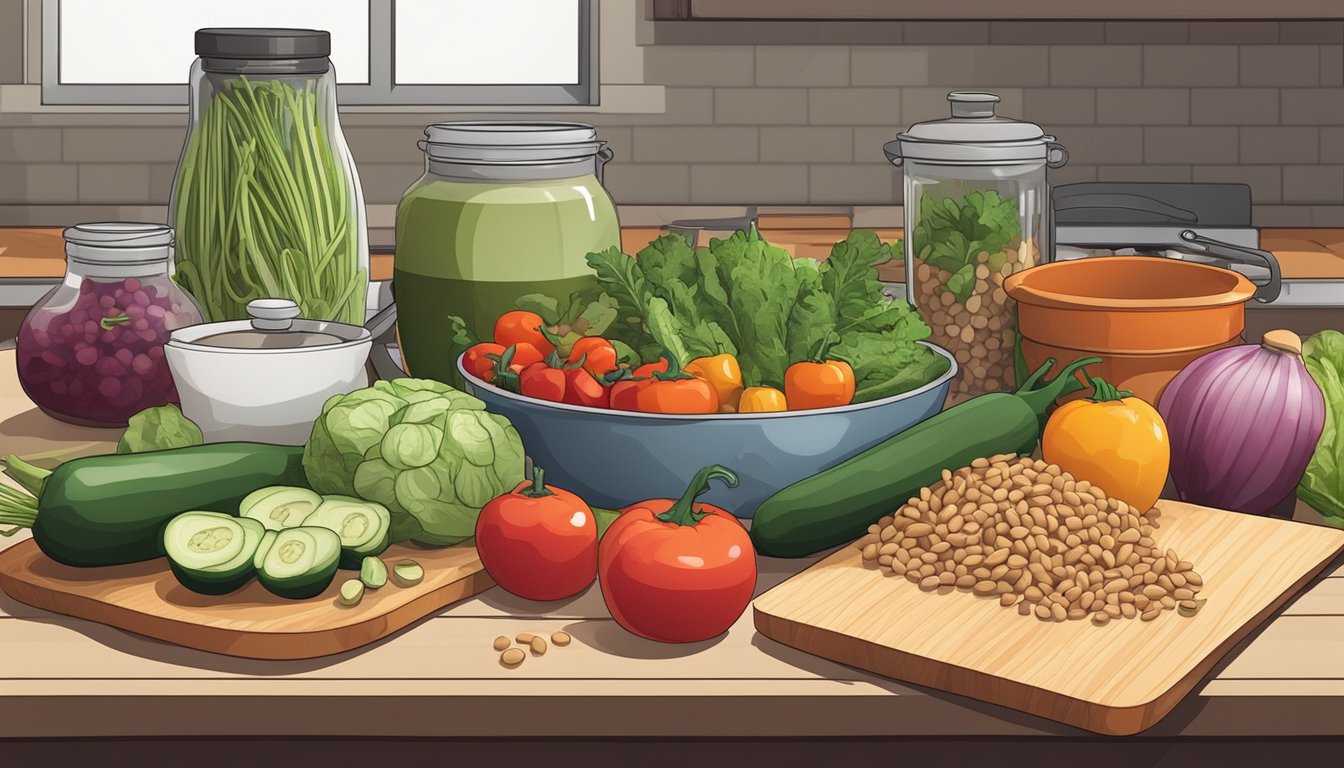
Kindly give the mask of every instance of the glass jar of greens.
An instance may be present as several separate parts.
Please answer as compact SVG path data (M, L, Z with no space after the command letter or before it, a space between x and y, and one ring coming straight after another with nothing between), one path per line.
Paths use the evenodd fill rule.
M257 298L287 298L298 304L305 318L362 325L366 319L369 259L364 204L357 173L338 121L335 73L329 58L331 44L329 32L303 29L199 29L195 36L196 60L190 71L190 125L170 201L170 219L177 233L176 279L194 298L209 322L248 319L246 304Z
M562 300L597 285L586 254L621 246L616 206L600 182L601 168L612 155L592 126L582 124L461 122L429 125L425 131L426 172L404 193L397 211L393 290L398 312L398 334L403 363L411 375L453 383L458 379L449 340L453 338L452 318L460 317L474 337L489 341L498 315L516 308L515 301L524 294L541 293Z
M1045 169L1063 166L1068 156L1064 147L1033 124L996 116L997 94L954 92L947 97L951 105L951 117L917 124L883 147L892 163L904 166L904 249L907 295L931 329L931 341L951 351L960 367L950 393L956 401L988 392L1013 390L1016 384L1017 312L1002 286L1007 275L1035 266L1050 249L1049 196Z

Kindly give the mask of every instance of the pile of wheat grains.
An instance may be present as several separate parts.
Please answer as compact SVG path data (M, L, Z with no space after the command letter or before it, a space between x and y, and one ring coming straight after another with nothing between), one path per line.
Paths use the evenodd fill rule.
M1169 608L1189 617L1199 610L1206 601L1197 597L1203 578L1171 550L1161 551L1154 542L1150 516L1106 495L1102 490L1044 461L1004 454L975 460L972 465L953 472L944 468L940 483L922 489L893 515L881 518L857 544L866 563L874 562L889 575L903 576L927 592L950 586L986 597L996 596L1003 607L1016 605L1020 614L1058 622L1088 618L1098 626L1119 618L1151 620Z

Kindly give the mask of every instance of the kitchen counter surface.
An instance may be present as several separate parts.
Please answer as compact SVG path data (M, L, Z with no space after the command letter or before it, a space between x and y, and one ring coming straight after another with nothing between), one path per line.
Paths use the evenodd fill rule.
M756 634L748 611L725 637L684 647L657 644L628 635L610 619L596 587L570 601L546 605L524 601L495 588L458 604L380 643L342 655L297 662L249 661L189 650L38 610L0 596L0 644L7 662L0 669L0 738L289 737L463 738L511 741L526 738L832 738L1015 739L1065 744L1102 739L1061 725L949 695L917 689L799 653ZM1259 633L1241 646L1163 722L1130 742L1194 743L1206 738L1344 737L1344 570L1338 563ZM73 427L54 422L31 406L16 384L12 352L0 353L0 444L5 452L29 456L59 451L87 454L111 451L115 431ZM568 631L576 641L512 670L502 668L490 646L497 634ZM813 561L762 559L759 589L768 589ZM25 531L0 546L28 537Z
M1262 229L1262 246L1275 253L1280 261L1283 278L1291 280L1344 278L1344 229ZM0 228L0 278L59 278L64 272L64 247L60 228ZM768 240L789 249L797 256L824 257L834 242L844 238L850 227L848 216L775 215L761 217L759 228ZM664 231L658 227L636 226L622 229L623 250L633 254ZM392 278L392 253L376 253L371 256L371 275L373 280L387 280ZM901 238L901 228L877 228L877 232L886 242ZM887 267L882 278L893 282L904 281L900 268ZM708 236L702 232L701 240L707 243Z

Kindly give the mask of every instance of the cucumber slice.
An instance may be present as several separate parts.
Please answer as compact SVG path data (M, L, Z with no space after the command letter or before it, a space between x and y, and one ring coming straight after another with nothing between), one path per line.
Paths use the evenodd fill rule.
M264 558L278 535L278 531L269 530L265 530L263 537L260 542L254 555L254 569L260 570ZM237 518L240 520L253 518Z
M257 490L245 497L238 507L240 516L258 520L269 530L281 530L299 526L308 515L321 504L323 498L309 489L293 486L269 486Z
M370 589L378 589L384 586L388 580L388 572L385 564L379 557L369 556L362 559L360 570L360 579L363 584Z
M383 505L345 496L326 496L315 510L304 519L303 525L328 528L336 532L341 539L342 553L340 567L348 569L360 569L364 557L381 554L389 545L390 513Z
M189 512L175 518L165 530L165 549L172 570L181 584L194 592L210 595L228 594L243 586L254 574L253 559L265 533L262 523L249 519L237 519L219 513ZM230 558L221 559L222 554L233 552Z
M423 580L424 572L422 566L413 560L401 560L392 567L392 581L401 587L407 587L417 585Z
M365 585L358 579L350 579L342 583L340 590L339 602L343 605L350 606L358 604L362 599L365 589Z
M280 531L263 559L258 575L264 586L278 596L294 599L310 598L323 592L332 582L340 559L340 538L333 530L319 527L295 527Z

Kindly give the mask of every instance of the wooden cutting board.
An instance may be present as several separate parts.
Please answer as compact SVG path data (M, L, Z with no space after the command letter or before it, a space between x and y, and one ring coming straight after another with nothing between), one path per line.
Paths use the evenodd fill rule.
M306 659L348 651L379 640L447 606L493 586L473 546L463 545L432 550L394 544L381 556L388 565L410 558L423 565L425 576L420 584L402 589L391 582L377 590L367 590L359 605L348 607L338 603L339 586L345 579L357 577L356 571L340 571L324 594L307 600L289 600L273 596L255 580L231 595L201 596L179 585L163 558L130 565L95 568L73 568L56 563L42 554L34 541L27 540L0 552L0 588L14 599L34 607L100 623L186 647L233 656L260 659Z
M1146 730L1162 718L1239 642L1293 596L1344 549L1344 530L1251 516L1161 500L1155 539L1161 548L1174 548L1181 558L1192 562L1205 581L1199 596L1209 601L1193 618L1166 611L1153 621L1121 620L1098 628L1085 620L1051 624L998 605L997 598L982 598L948 588L927 594L903 578L882 575L875 567L864 566L858 549L848 546L759 597L754 603L755 628L768 637L805 652L882 675L1016 709L1103 734L1127 735Z

